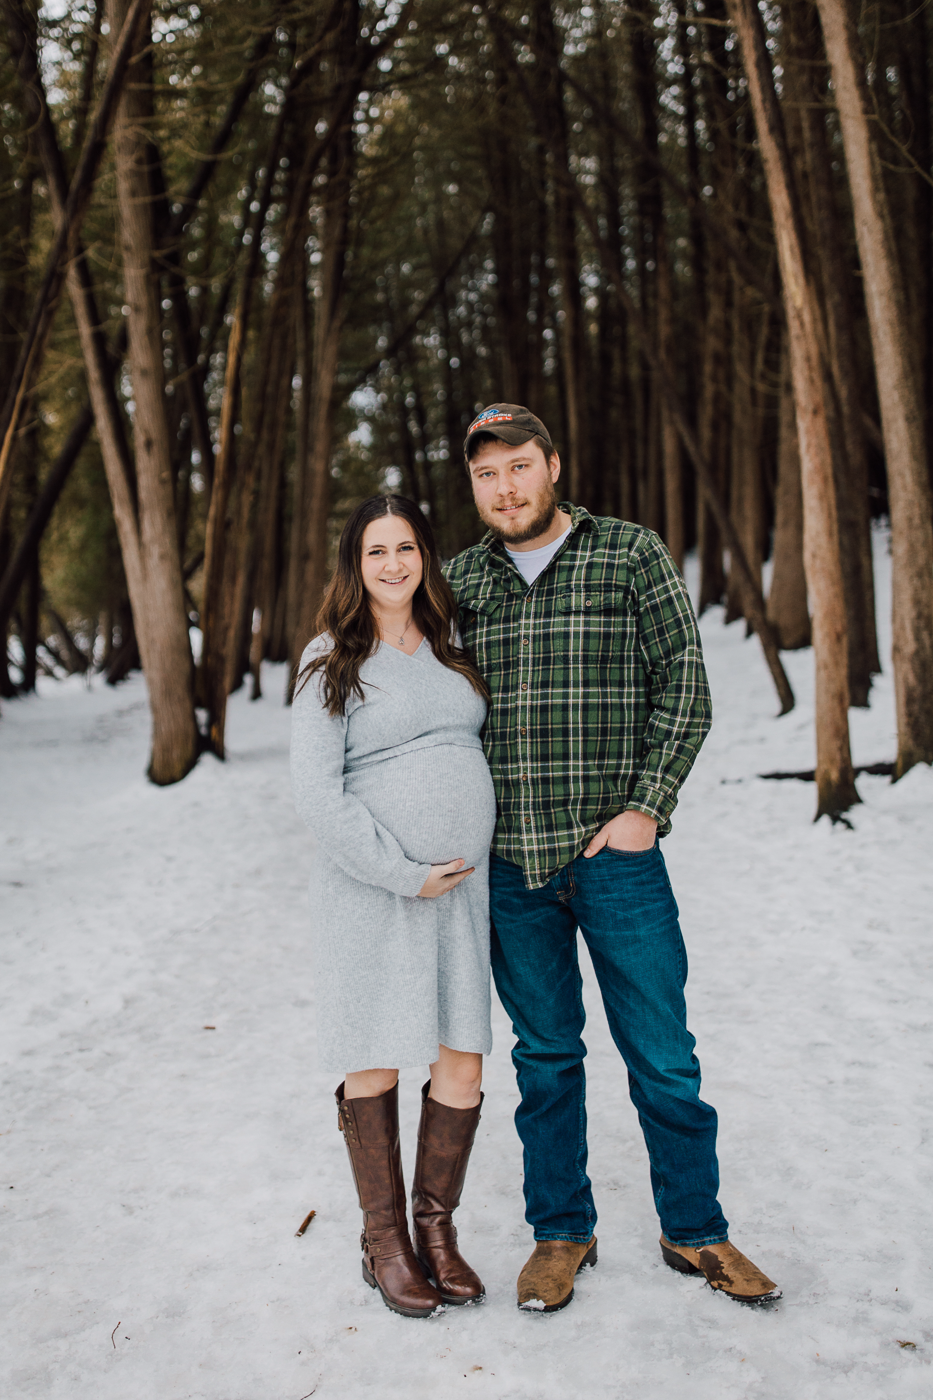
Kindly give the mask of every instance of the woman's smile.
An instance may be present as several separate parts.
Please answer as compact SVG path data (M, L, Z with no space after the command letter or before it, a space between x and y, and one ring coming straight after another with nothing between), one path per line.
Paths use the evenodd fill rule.
M391 616L393 628L397 625L400 635L409 615L413 598L423 578L423 560L415 535L407 521L397 516L385 516L369 523L363 533L360 565L363 585L375 610L377 620L382 626ZM395 617L396 610L402 613L402 622ZM396 596L389 600L388 593L393 592Z

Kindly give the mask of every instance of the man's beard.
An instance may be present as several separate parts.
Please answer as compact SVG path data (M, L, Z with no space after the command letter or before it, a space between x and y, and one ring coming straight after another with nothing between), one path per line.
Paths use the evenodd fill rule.
M531 521L518 530L511 533L504 522L500 523L496 520L496 511L491 512L491 517L483 516L484 520L492 532L507 546L526 543L545 533L551 525L557 510L558 498L554 481L548 481L546 486L541 488L536 502L528 501L537 506Z

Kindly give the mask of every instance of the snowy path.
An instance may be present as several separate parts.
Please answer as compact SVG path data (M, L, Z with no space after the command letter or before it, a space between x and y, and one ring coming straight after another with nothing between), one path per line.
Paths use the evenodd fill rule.
M933 772L914 771L900 784L863 776L853 831L812 825L813 785L755 781L757 772L812 765L810 654L788 658L800 706L780 722L756 645L712 613L703 624L718 716L665 846L692 960L689 1000L708 1096L721 1112L722 1199L736 1241L784 1285L785 1300L769 1314L743 1309L662 1267L640 1133L590 975L587 981L591 1163L599 1211L600 1262L567 1311L547 1319L516 1312L513 1280L532 1246L522 1216L509 1029L498 1006L485 1109L459 1223L465 1251L487 1281L488 1304L419 1323L391 1315L359 1279L358 1218L328 1077L316 1072L305 884L310 840L291 809L281 675L269 670L264 701L231 700L229 763L205 760L181 786L160 792L144 782L148 719L140 677L116 690L45 684L41 699L5 706L0 728L0 976L2 1281L0 1291L0 1391L6 1400L340 1400L464 1396L485 1400L667 1400L672 1394L705 1400L887 1400L933 1393L933 1240L931 1048ZM890 673L877 684L872 710L852 717L856 763L894 756ZM419 1073L403 1075L403 1132L411 1163ZM309 1208L319 1213L302 1240L293 1233Z

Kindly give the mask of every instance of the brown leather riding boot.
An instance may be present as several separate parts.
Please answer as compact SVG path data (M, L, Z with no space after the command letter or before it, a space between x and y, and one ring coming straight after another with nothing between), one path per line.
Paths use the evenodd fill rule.
M457 1231L450 1217L459 1204L482 1103L471 1109L455 1109L429 1098L430 1080L422 1089L422 1106L412 1198L415 1252L445 1302L454 1305L477 1303L485 1298L484 1288L478 1277L457 1250Z
M336 1091L339 1129L343 1132L365 1224L361 1237L363 1279L373 1288L378 1288L387 1307L406 1317L429 1317L442 1303L440 1295L428 1282L411 1246L406 1213L406 1199L399 1145L397 1086L377 1097L345 1099L343 1083Z

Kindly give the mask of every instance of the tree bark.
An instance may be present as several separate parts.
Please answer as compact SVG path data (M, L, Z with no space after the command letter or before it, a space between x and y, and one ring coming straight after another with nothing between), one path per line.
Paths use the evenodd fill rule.
M330 458L332 445L339 349L345 311L345 277L355 156L354 134L349 114L335 111L331 121L338 124L327 153L327 180L322 192L320 281L315 299L309 411L307 478L303 486L304 517L302 543L300 604L290 652L294 664L313 635L315 618L323 595L327 566L327 530L330 502ZM348 4L333 47L333 64L337 86L353 71L360 18L356 4Z
M852 768L848 724L848 668L845 608L839 548L832 455L825 398L824 357L825 333L820 324L820 309L804 256L803 226L761 16L755 0L728 0L729 15L741 45L777 238L778 256L787 313L790 358L801 452L806 577L812 612L816 676L817 818L825 813L835 819L859 801Z
M762 563L760 417L756 400L755 368L756 357L753 351L752 312L749 293L733 274L732 390L730 485L730 511L747 560L755 579L757 590L761 589ZM727 594L726 623L746 614L745 588L741 574L730 569Z
M271 370L266 399L270 410L265 412L253 451L261 466L258 494L255 546L254 589L255 606L258 611L258 625L253 631L249 661L252 678L251 700L261 696L261 662L267 656L282 572L281 549L281 511L283 467L286 443L286 429L292 397L292 384L295 362L295 321L294 310L298 288L304 276L304 260L301 256L297 268L281 269L283 284L279 315L275 315L277 304L274 298L270 321L271 341L268 358Z
M869 123L863 58L855 25L843 0L817 0L840 118L867 306L884 436L892 537L893 657L898 733L895 779L919 762L933 763L933 524L924 432L924 414L905 295L880 161Z
M300 382L296 407L295 452L292 483L285 613L285 648L287 657L295 666L301 654L295 655L301 617L307 489L310 450L311 374L313 336L312 305L308 298L307 279L303 270L296 299L295 318L296 367Z
M850 705L867 707L872 675L880 670L876 638L866 436L862 416L862 392L854 311L855 295L841 251L846 241L834 200L834 176L826 126L824 57L817 16L812 7L784 6L784 22L787 56L784 66L785 91L792 105L787 126L793 152L795 133L807 194L806 205L817 261L828 334L829 357L835 410L830 424L834 455L841 556L847 612Z
M559 175L553 186L553 234L563 320L559 335L566 429L567 490L571 499L583 505L588 504L591 482L588 446L588 396L587 351L582 303L574 205ZM568 139L560 61L560 47L551 0L535 0L531 13L532 44L543 70L538 95L549 155L558 172L566 167L568 159Z
M775 498L775 520L771 584L768 599L768 617L777 634L782 649L795 650L811 645L811 633L803 555L803 509L800 458L793 388L791 380L785 333L781 362L781 393L779 413L777 479Z
M708 0L704 12L715 22L703 28L704 56L701 90L707 143L712 143L709 174L720 222L727 225L728 239L707 224L706 293L699 347L701 369L697 416L699 448L713 476L715 487L722 496L727 491L731 404L728 389L729 325L730 255L726 244L736 244L733 182L735 161L733 145L734 109L729 100L730 55L726 45L724 0ZM709 607L722 601L726 586L722 539L705 492L697 493L697 546L700 569L698 612L702 613ZM706 208L695 186L691 192L696 209Z
M139 552L144 578L144 599L134 599L134 611L153 718L152 751L148 777L160 786L180 780L196 763L198 752L188 627L174 510L171 453L164 397L159 288L153 263L154 239L146 137L152 113L151 71L141 60L149 45L148 22L136 44L133 71L120 102L115 128L115 168L125 300L129 307L128 332L129 364L135 404L134 435L138 497ZM120 32L129 8L127 0L108 0L108 14L112 33Z
M685 548L684 487L680 437L663 394L658 393L661 437L660 447L663 479L664 513L664 540L678 568L683 570ZM666 231L662 215L657 242L657 282L658 336L662 362L671 367L676 363L675 349L672 271Z

